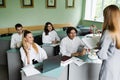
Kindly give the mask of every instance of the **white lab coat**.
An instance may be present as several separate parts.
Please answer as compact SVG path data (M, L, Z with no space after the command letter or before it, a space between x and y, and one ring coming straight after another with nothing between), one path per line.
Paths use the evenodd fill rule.
M79 49L83 48L84 46L84 45L80 39L79 37L75 37L73 40L71 39L67 36L68 37L63 38L60 45L60 52L62 55L71 56L71 54L79 51Z
M58 35L55 30L52 31L47 34L49 35L45 35L45 32L43 32L42 37L42 42L45 43L53 43L51 42L56 40L55 39L58 41L60 41L60 39Z
M41 62L45 59L47 59L47 55L44 49L40 47L40 46L36 44L39 51L38 52L37 54L36 52L32 46L32 44L29 50L30 58L30 64L32 64L32 60L34 59L38 61L39 62ZM27 63L27 59L26 54L22 46L20 49L21 59L23 63L23 66L27 66L28 64Z
M11 37L11 41L10 48L16 48L21 46L22 37L22 33L21 35L17 33L14 33Z
M98 52L97 53L98 56L102 61L103 59L101 69L100 71L99 80L120 80L120 49L117 49L116 46L116 41L114 41L110 34L111 33L107 30L105 31L104 32L100 40L99 45L100 43L100 48Z

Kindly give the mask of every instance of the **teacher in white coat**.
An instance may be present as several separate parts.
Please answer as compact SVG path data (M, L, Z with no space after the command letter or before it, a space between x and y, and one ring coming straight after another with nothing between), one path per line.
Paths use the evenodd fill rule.
M98 57L102 60L103 60L100 72L99 79L100 80L120 80L120 13L119 8L115 5L110 5L106 7L103 12L104 19L103 26L102 36L99 43L99 51L97 53Z

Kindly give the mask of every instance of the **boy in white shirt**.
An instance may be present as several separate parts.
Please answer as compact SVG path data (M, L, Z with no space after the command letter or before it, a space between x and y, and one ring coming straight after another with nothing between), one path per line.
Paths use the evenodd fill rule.
M80 38L76 36L77 32L77 30L73 27L68 27L67 31L66 34L67 32L67 37L63 38L60 45L60 53L64 56L81 56L85 54L86 53L86 49L84 49L84 45L80 39Z
M23 31L23 26L22 25L18 23L18 24L15 25L15 30L16 28L17 33L14 33L11 37L11 41L10 48L20 48L22 39Z

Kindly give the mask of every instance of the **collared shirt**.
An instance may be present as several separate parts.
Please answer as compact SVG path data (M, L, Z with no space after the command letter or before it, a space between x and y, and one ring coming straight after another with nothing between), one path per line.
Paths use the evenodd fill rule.
M45 35L45 32L43 32L42 37L42 42L45 43L52 43L53 40L54 42L56 38L57 41L60 41L60 37L59 39L58 35L55 30L52 31L47 34L49 35Z
M83 47L84 46L82 42L79 37L75 37L74 39L70 39L67 35L67 37L63 38L60 45L60 52L62 55L71 56L72 53L79 52L77 51L81 48L79 47Z
M47 55L44 49L40 47L40 46L36 44L36 45L38 49L38 53L36 53L36 52L32 46L32 44L29 50L30 60L30 64L32 64L32 61L33 59L39 61L37 62L41 62L45 59L47 59ZM25 66L29 65L27 63L27 59L25 51L22 46L20 49L21 59L23 63L24 67Z
M17 33L14 33L11 37L11 41L10 48L16 48L21 46L22 37L22 33L21 35Z

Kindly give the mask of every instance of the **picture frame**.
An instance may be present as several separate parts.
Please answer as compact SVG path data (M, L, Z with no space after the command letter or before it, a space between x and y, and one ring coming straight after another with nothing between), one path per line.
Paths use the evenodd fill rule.
M56 8L56 0L46 0L46 4L47 8Z
M33 0L21 0L21 7L24 8L33 8L34 7L34 3Z
M0 8L5 8L6 6L6 1L4 0L0 0Z
M66 0L66 8L74 8L75 2L75 0Z

